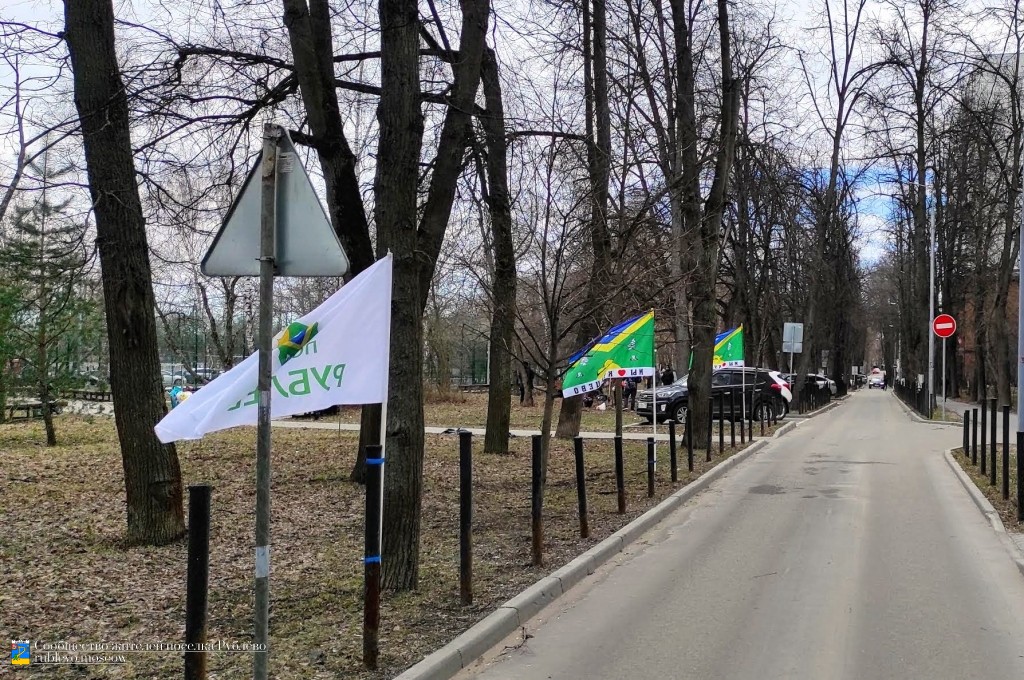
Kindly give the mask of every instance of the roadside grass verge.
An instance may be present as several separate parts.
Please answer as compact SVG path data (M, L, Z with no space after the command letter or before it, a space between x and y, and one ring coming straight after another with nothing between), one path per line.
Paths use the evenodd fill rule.
M458 448L456 436L426 436L419 589L411 593L383 595L380 670L371 673L361 668L363 489L347 480L355 457L356 432L286 429L274 431L271 546L271 676L284 678L390 678L447 642L527 586L567 562L740 449L716 450L710 464L698 450L693 474L686 471L686 447L679 448L679 483L669 482L668 444L659 444L655 497L646 498L646 442L624 442L628 513L617 515L612 440L587 440L586 458L591 538L579 539L572 442L553 440L545 501L545 566L530 567L530 439L513 438L509 455L482 454L482 436L474 439L475 534L474 605L461 607L458 589ZM45 448L41 421L0 425L0 514L6 520L0 536L0 608L11 639L89 643L183 641L186 558L185 540L158 548L124 544L125 507L121 460L112 418L57 417L58 447ZM213 484L208 639L243 643L252 640L254 501L254 429L240 428L178 445L184 482ZM103 667L101 676L85 666L50 666L47 678L159 678L181 676L181 654L130 654L128 665ZM210 653L210 678L251 678L251 658L246 654Z
M991 485L988 468L985 475L980 474L980 465L973 465L968 451L966 456L962 448L958 448L953 451L954 457L961 467L969 476L978 488L992 504L998 513L1007 531L1018 532L1024 532L1024 523L1018 523L1017 518L1018 500L1016 496L1016 483L1017 478L1016 445L1010 445L1009 468L1010 473L1009 494L1009 500L1002 499L1002 457L1003 447L1001 441L997 446L997 485ZM991 451L986 452L991 456ZM980 459L980 447L978 454ZM987 464L991 462L990 458Z

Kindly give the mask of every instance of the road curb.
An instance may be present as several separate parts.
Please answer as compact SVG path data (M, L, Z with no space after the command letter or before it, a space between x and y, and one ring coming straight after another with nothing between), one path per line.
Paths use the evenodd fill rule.
M953 455L953 449L948 449L943 452L945 460L978 509L986 518L1015 563L1020 572L1024 577L1024 554L1008 534L998 512L956 460Z
M893 397L903 410L906 415L913 421L919 423L946 426L954 426L959 427L963 424L952 421L936 420L932 420L924 418L917 413L893 392Z
M534 616L608 561L682 505L755 453L810 419L806 418L798 422L789 422L778 429L771 438L762 438L719 464L691 483L673 493L660 503L585 552L524 590L450 642L400 674L395 680L448 680L475 661L500 641L520 629ZM841 401L817 410L811 417L835 408Z

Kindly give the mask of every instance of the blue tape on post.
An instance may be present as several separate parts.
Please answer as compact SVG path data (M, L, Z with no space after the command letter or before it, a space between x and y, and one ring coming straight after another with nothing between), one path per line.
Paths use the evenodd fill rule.
M371 465L383 465L385 458L366 458L366 464Z
M378 556L370 556L364 558L364 563L369 564L378 564L381 562L381 558L378 554Z

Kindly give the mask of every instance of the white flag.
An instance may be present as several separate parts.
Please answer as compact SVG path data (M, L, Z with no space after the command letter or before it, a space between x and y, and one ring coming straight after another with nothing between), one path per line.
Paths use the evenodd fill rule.
M322 409L332 405L382 403L387 399L392 285L392 255L388 255L362 272L313 311L292 323L273 338L272 350L271 415L276 418ZM176 407L155 426L157 436L164 443L184 439L198 439L210 432L257 422L257 402L258 353L254 353L242 362L214 380Z

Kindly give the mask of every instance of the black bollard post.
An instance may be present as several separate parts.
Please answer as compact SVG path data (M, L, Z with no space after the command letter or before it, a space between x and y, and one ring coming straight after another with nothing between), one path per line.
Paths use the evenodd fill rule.
M694 471L694 450L692 428L692 412L688 407L686 411L685 431L687 448L688 469L689 473Z
M751 407L748 413L748 441L753 443L754 439L753 429L754 415L754 410L753 406L754 402L753 396L752 394L751 403Z
M363 662L366 669L373 670L377 669L379 651L380 596L381 590L381 508L384 462L381 445L371 445L367 447L366 470L366 493L364 547L364 611L363 634Z
M962 422L962 452L966 455L968 450L969 430L969 425L970 415L968 410L964 414Z
M532 566L543 566L543 533L542 510L543 499L542 494L543 469L542 462L542 435L532 435L532 514L531 530L532 538Z
M669 420L668 423L669 427L670 449L671 482L676 483L678 480L677 455L676 424L674 420Z
M760 436L763 437L765 436L765 409L767 408L763 403L760 410Z
M1009 500L1009 422L1010 405L1003 405L1003 441L1002 464L1002 496L1003 500Z
M582 437L574 437L575 468L577 487L579 521L580 527L580 538L589 538L589 529L584 462L584 443Z
M1024 522L1024 432L1018 431L1016 434L1016 481L1017 506L1017 518L1018 522Z
M621 436L615 436L614 441L615 470L617 498L618 514L625 514L626 510L626 501L624 475L623 445Z
M991 412L990 445L990 486L996 486L997 482L997 427L998 423L997 398L991 399Z
M724 394L720 392L717 396L718 404L718 418L719 452L721 456L724 452Z
M983 476L987 474L987 464L988 454L987 450L988 434L988 421L987 414L988 410L986 406L985 400L982 400L980 409L981 415L980 450L980 474Z
M710 396L709 401L709 409L707 423L706 452L706 462L710 462L712 459L712 449L713 421L714 398Z
M974 408L971 412L972 437L971 448L971 460L973 465L977 466L978 462L977 458L978 440L978 409Z
M209 550L211 489L210 485L189 485L188 547L185 619L185 641L189 649L196 649L192 645L204 645L207 640L207 613L209 570ZM207 676L207 651L187 651L184 655L184 675L186 680L204 680Z
M648 498L653 498L655 489L655 441L653 437L647 437L647 494Z
M471 605L473 601L473 558L472 523L473 511L472 488L472 433L464 431L459 433L460 463L460 596L462 605Z
M730 388L730 416L729 420L730 424L730 433L731 447L736 449L736 440L735 421L736 411L735 390Z

